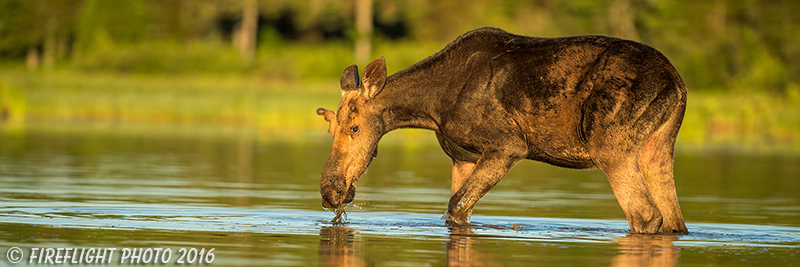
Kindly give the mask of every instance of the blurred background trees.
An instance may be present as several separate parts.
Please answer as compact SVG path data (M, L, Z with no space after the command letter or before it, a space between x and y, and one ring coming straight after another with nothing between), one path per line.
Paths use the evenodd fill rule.
M434 1L412 0L322 0L196 0L5 0L0 2L0 62L24 65L31 70L65 68L92 71L148 73L239 73L279 79L335 78L344 67L355 62L361 64L378 55L386 55L392 72L437 51L445 44L466 31L483 26L494 26L519 34L548 37L588 34L604 34L640 41L661 50L672 60L692 89L711 90L765 90L778 93L797 89L800 71L800 7L799 1L737 0L728 1L590 0L568 1L546 0L521 1L503 0L444 0Z
M773 147L800 151L800 23L800 0L710 0L706 1L668 0L435 0L5 0L0 3L0 129L12 125L92 123L102 125L200 125L254 129L264 136L278 135L303 136L306 131L323 134L327 126L313 112L318 106L335 106L340 97L336 81L345 67L355 63L362 67L377 56L386 56L389 73L394 73L442 49L450 41L469 30L486 26L498 27L517 34L546 37L592 34L610 35L646 43L663 52L676 67L691 91L679 141L693 150L700 144L755 148Z

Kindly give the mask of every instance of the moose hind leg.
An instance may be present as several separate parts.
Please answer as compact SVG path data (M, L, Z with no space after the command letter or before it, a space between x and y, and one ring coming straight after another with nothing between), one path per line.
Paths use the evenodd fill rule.
M621 208L625 214L626 218L633 233L645 233L650 234L657 233L661 226L662 222L662 216L660 211L649 191L643 175L637 164L635 159L625 158L622 163L614 164L603 164L600 167L605 173Z
M682 216L677 196L673 174L673 160L674 142L675 138L673 132L678 132L667 125L666 125L655 132L648 140L643 147L640 153L639 158L640 167L644 175L649 191L660 211L663 217L663 222L660 229L660 233L673 234L686 234L688 231Z

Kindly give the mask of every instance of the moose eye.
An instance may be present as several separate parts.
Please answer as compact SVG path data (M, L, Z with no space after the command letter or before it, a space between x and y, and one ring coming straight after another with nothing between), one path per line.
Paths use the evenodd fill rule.
M359 127L357 126L352 126L350 129L353 134L358 133L359 131Z

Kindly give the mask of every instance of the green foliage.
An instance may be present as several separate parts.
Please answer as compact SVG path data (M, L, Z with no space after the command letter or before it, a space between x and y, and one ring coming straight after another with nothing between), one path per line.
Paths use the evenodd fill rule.
M6 84L0 82L0 126L20 124L23 122L26 110L26 106L25 95L21 91L13 89Z
M376 55L372 58L376 58L383 55L386 59L388 73L393 73L403 69L439 51L444 48L444 44L433 42L412 42L408 41L400 42L377 41L375 45L373 54ZM358 64L363 68L369 62L359 62Z
M795 84L788 89L785 95L778 95L762 92L743 92L732 94L717 92L689 92L687 110L677 142L685 148L722 147L726 146L756 150L792 150L797 151L800 147L800 87Z
M642 12L636 16L637 30L642 33L642 41L652 45L666 54L676 66L691 90L764 91L779 93L784 92L791 82L791 78L800 75L799 68L789 62L800 61L800 55L796 43L800 39L796 33L800 30L800 17L796 16L800 10L800 3L793 1L660 1L638 7Z
M255 74L260 77L273 78L283 80L299 80L306 79L319 80L338 79L345 67L357 63L362 71L368 62L355 62L353 51L349 43L327 43L319 45L298 45L268 48L260 50L254 68ZM435 43L387 42L378 40L374 46L373 57L384 56L387 60L387 68L390 73L398 71L425 58L441 49L442 45Z
M255 63L256 67L255 74L260 77L282 80L317 79L338 79L345 67L352 64L353 54L351 47L343 43L327 43L323 45L313 45L299 44L275 47L266 47L260 50Z
M82 0L61 0L39 1L17 0L5 0L0 2L0 56L21 57L30 47L47 46L47 42L59 41L66 45L66 40L70 38L76 23L78 9L81 5Z
M0 1L0 37L0 50L5 54L17 53L22 54L27 45L34 42L35 37L30 35L32 31L20 29L19 27L32 26L27 24L23 14L31 14L33 8L30 1L18 0L10 0L8 1Z
M207 42L183 44L172 41L162 41L133 44L116 44L107 40L104 34L99 34L96 40L94 49L75 60L72 65L82 70L107 72L112 71L126 73L157 73L168 74L191 73L243 73L249 71L251 68L232 47L219 43Z
M191 1L83 0L23 1L0 1L0 55L8 56L0 60L20 60L32 48L38 49L44 60L66 58L70 66L83 70L152 73L197 73L216 72L245 74L282 79L334 79L345 66L355 63L362 65L367 62L353 62L354 24L354 1L307 1L259 0L262 23L257 40L258 50L254 58L237 59L232 45L242 7L241 3L212 0ZM587 34L601 34L633 39L650 45L665 53L676 66L691 90L760 91L783 93L800 73L800 51L800 15L800 2L787 0L642 1L636 0L563 1L549 0L535 1L388 0L374 2L375 23L401 25L405 30L403 38L392 42L381 40L381 28L376 26L373 57L385 56L394 72L438 50L458 35L476 27L495 26L520 34L546 37ZM332 34L334 38L327 41L323 36Z
M76 44L78 50L83 51L96 48L104 49L111 43L134 43L144 40L146 36L146 22L144 2L136 0L117 0L113 1L95 0L87 0L81 13L77 31Z
M338 79L345 67L357 63L362 69L369 62L355 62L351 44L342 42L337 43L281 45L262 45L254 61L250 62L243 59L239 53L232 48L222 43L203 42L184 44L171 41L161 41L136 44L116 44L104 41L101 34L96 48L73 61L73 66L81 70L95 72L145 73L154 74L241 74L281 81L292 81L308 79L317 80ZM377 40L373 50L374 57L386 56L389 72L396 72L440 50L444 46L436 43L390 42Z
M10 86L26 89L20 94L11 94L16 99L25 99L27 104L24 114L28 123L60 124L79 123L99 124L160 125L223 128L235 127L252 128L265 135L298 136L311 130L316 133L324 134L328 125L314 113L319 106L336 107L340 98L338 81L294 83L271 82L238 76L202 75L121 75L114 72L86 74L82 72L52 72L28 73L23 71L3 69L0 73L0 80L7 81Z

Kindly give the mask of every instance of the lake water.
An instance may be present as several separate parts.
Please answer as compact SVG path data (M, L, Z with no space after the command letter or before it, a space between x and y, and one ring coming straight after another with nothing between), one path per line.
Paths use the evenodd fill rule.
M153 134L121 128L96 131L30 127L26 130L0 130L0 265L7 264L8 249L21 247L26 262L33 248L119 248L171 248L173 263L180 255L179 248L213 250L212 266L480 266L484 265L635 266L800 266L800 159L797 155L691 151L677 153L675 165L679 199L691 234L680 236L654 236L626 234L629 228L602 172L570 170L528 161L518 164L490 193L476 204L472 227L450 229L440 220L449 199L450 159L430 141L406 144L397 135L379 146L379 154L359 183L354 206L348 208L346 223L332 224L333 213L321 209L319 190L320 173L331 146L331 138L315 134L308 138L269 139L252 133L195 134L190 130ZM120 264L118 255L110 265Z

